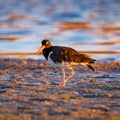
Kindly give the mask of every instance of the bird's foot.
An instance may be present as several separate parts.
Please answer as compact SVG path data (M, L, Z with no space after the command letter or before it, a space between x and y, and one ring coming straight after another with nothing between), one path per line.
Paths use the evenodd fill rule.
M67 83L68 79L63 79L65 80L62 80L61 86L64 87L66 86L66 81Z
M63 81L60 85L60 86L65 87L65 83Z

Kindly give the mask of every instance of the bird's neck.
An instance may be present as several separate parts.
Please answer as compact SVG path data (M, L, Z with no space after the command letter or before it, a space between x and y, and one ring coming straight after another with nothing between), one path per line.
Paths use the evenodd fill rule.
M43 51L43 53L44 57L48 60L49 53L52 51L52 46L48 48L45 48Z

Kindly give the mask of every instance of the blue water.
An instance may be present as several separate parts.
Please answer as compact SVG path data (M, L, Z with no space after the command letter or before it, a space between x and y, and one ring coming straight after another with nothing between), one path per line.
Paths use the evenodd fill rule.
M10 0L6 1L4 0L0 0L0 39L0 53L32 53L36 52L40 45L43 39L50 39L53 45L62 45L72 47L79 51L120 51L120 29L116 30L102 31L101 27L102 28L106 28L110 27L114 28L116 27L120 27L120 0ZM83 29L79 28L73 29L71 28L67 29L63 29L64 23L69 23L69 22L73 23L88 22L90 29ZM111 54L92 54L92 56L99 59L104 58L111 58L120 59L120 54ZM17 40L12 41L8 39L6 40L3 38L8 38L13 36ZM115 44L100 44L106 42L111 42L111 41ZM33 58L37 58L39 57L31 56Z

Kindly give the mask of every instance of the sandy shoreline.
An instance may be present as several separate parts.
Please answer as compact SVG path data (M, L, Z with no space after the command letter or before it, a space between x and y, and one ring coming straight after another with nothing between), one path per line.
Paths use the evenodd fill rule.
M101 60L97 62L94 66L97 72L92 72L87 68L80 66L75 67L75 74L73 78L68 82L66 88L63 88L57 84L59 84L61 79L61 70L56 69L50 66L47 62L43 60L21 59L0 59L0 120L40 120L40 119L45 120L74 120L119 120L120 118L120 114L119 116L120 110L120 62L115 60Z

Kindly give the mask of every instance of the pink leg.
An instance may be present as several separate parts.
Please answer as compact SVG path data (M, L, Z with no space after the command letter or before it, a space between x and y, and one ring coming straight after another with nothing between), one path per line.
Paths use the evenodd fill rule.
M65 86L65 82L64 84L65 78L65 70L66 69L62 68L62 86Z
M66 82L73 76L75 72L74 71L72 67L68 68L72 71L70 75L65 79L65 75L64 68L62 70L63 77L62 82L62 86L65 87Z

